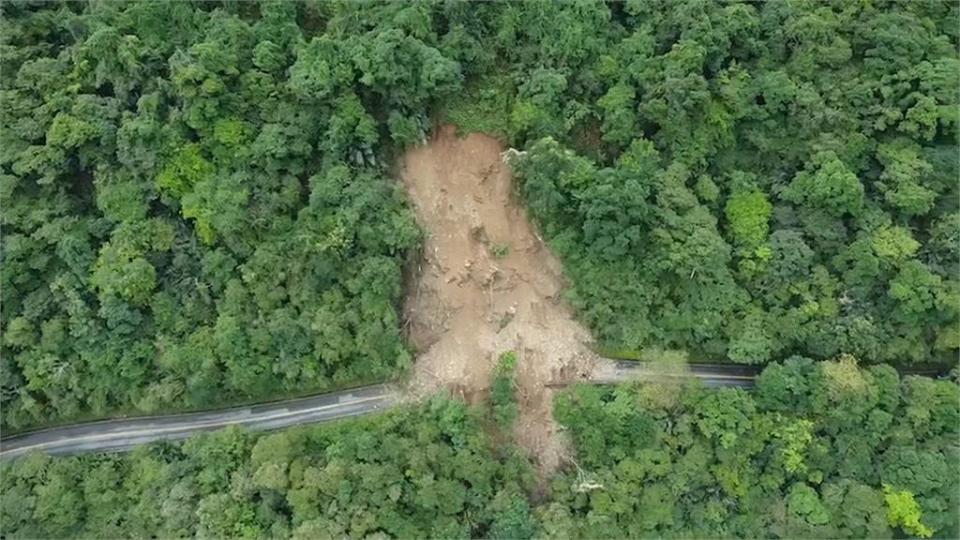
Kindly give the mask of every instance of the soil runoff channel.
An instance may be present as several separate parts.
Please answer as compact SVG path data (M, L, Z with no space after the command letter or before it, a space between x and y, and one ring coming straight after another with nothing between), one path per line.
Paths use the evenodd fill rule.
M426 237L418 269L407 289L405 316L409 338L418 352L411 389L414 396L427 395L443 387L473 403L483 399L489 390L492 370L502 352L514 351L518 357L516 393L520 412L514 429L517 442L532 456L542 474L551 472L560 465L569 448L552 417L553 387L590 377L596 358L589 348L590 334L574 319L571 309L560 299L564 282L561 265L537 234L519 201L514 200L510 168L502 157L504 149L496 139L482 134L459 136L453 126L444 126L423 146L409 150L400 161L398 171Z

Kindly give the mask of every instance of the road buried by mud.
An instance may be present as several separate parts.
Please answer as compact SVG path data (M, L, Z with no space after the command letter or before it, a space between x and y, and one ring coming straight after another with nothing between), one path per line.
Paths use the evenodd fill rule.
M520 445L531 454L543 474L553 471L563 460L567 448L552 417L553 390L547 385L587 378L596 359L588 348L589 333L573 319L570 308L560 299L563 282L561 265L536 234L520 204L513 199L509 166L501 160L502 147L496 139L478 133L459 138L453 126L445 126L424 146L410 149L401 160L399 172L426 235L420 261L404 304L408 336L418 352L411 389L417 395L425 395L444 387L474 403L487 394L494 364L501 353L514 350L519 358L517 371L519 414L515 434Z

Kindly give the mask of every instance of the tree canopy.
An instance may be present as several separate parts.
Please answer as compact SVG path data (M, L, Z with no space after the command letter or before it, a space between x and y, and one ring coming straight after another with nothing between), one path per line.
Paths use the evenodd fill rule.
M513 354L506 354L496 371L488 409L439 397L377 416L265 434L251 434L232 428L174 443L155 443L128 454L99 454L57 458L36 454L1 464L0 516L6 537L291 537L592 538L685 537L792 538L846 538L957 537L960 501L955 482L960 470L956 444L960 429L960 388L955 381L900 376L889 366L860 367L851 356L823 362L797 357L766 367L753 391L664 382L607 387L579 385L565 390L556 398L555 413L573 442L565 467L537 489L534 470L509 439Z
M433 33L420 27L423 6L385 6L358 25L359 5L317 3L5 2L3 6L2 82L3 136L0 178L3 212L2 393L3 426L16 427L119 410L141 412L202 406L333 387L391 376L411 362L400 335L397 306L401 293L401 266L421 235L398 187L385 173L392 146L423 140L428 104L460 88L461 64L441 53Z
M739 362L761 363L798 353L822 359L848 352L869 361L907 362L956 357L958 318L957 243L941 244L942 232L956 224L958 209L958 119L960 84L956 6L945 2L865 3L671 1L563 5L546 12L535 2L507 7L527 35L540 32L546 45L527 55L509 55L514 81L527 77L504 108L550 119L503 126L502 133L529 152L514 163L526 201L572 276L572 301L598 338L625 348L672 347ZM561 85L530 87L544 69ZM605 28L581 43L571 38L592 25ZM566 50L578 54L554 55L552 45L569 38Z
M386 378L409 364L397 313L403 261L421 236L388 168L395 151L424 140L435 116L492 132L529 153L514 163L523 197L573 280L569 298L599 340L625 348L681 348L712 357L757 364L798 354L822 359L848 352L870 362L928 361L957 354L960 301L958 230L958 10L952 2L861 3L661 1L625 2L263 2L6 2L2 5L0 198L3 230L1 403L3 426L16 427L112 411L156 411L335 387L356 380Z
M675 388L676 400L652 400L648 384L607 388L580 385L561 394L556 402L556 418L569 429L577 450L577 467L553 479L551 501L537 510L547 536L589 538L666 537L827 538L957 537L960 520L960 497L955 486L960 467L955 441L960 433L960 387L953 381L911 376L902 378L889 366L859 367L853 357L845 356L833 361L816 362L800 356L766 367L751 393L739 388L706 389L696 384Z
M124 455L91 455L56 459L40 454L0 465L4 483L0 511L5 536L12 538L117 537L316 538L346 537L445 538L527 538L532 534L534 523L525 494L532 486L532 468L513 450L495 451L480 425L480 411L441 397L423 405L394 411L375 417L256 436L234 428L192 438L182 443L157 443Z

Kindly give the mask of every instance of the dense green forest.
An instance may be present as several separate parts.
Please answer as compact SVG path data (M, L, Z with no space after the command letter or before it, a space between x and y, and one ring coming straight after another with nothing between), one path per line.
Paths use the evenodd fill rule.
M956 2L664 1L616 3L318 2L8 2L2 3L0 200L3 207L2 403L4 425L14 427L120 409L150 411L327 388L390 376L410 363L397 322L402 265L420 234L388 168L395 151L424 139L438 113L466 129L493 132L530 153L516 162L522 193L573 280L572 303L600 340L627 348L674 347L732 361L761 363L799 353L820 359L847 352L869 361L910 362L955 355L959 343L958 83Z
M539 31L538 48L520 48L513 60L529 69L512 102L510 130L516 140L528 141L528 156L515 162L526 200L574 280L573 302L599 338L630 349L654 345L683 348L712 357L754 364L798 354L824 358L847 352L868 361L909 362L956 356L960 340L958 141L960 114L960 69L957 2L768 2L748 3L649 1L614 6L592 5L541 14L517 32ZM610 31L568 44L568 54L557 54L558 48L598 25Z
M954 382L900 376L886 365L860 369L849 356L833 363L796 358L766 368L752 394L740 389L706 389L698 385L579 386L565 391L556 402L557 418L568 427L577 455L567 471L555 476L544 493L528 499L536 481L531 467L507 442L494 447L485 430L499 432L510 390L497 391L486 412L442 398L372 418L256 436L232 429L194 438L182 444L158 443L128 454L52 458L38 454L0 466L4 486L0 518L6 537L276 537L523 538L732 537L755 538L888 538L903 536L957 538L960 500L955 481L960 474L960 387ZM506 356L495 378L508 381L513 360Z
M100 415L118 408L145 411L217 404L229 400L321 389L390 376L410 361L401 339L397 312L403 259L420 234L395 182L387 178L384 167L388 142L409 143L422 139L430 97L460 83L460 66L400 28L372 28L358 22L360 4L129 2L2 3L2 158L3 293L2 406L4 426L19 426L86 413Z
M396 410L377 417L256 436L234 429L196 437L182 444L156 444L126 455L92 455L68 458L52 458L39 454L0 467L4 482L0 520L5 537L48 538L79 537L116 538L178 537L231 538L291 537L306 540L349 537L446 538L523 538L532 535L534 523L525 494L535 478L529 465L516 452L496 453L482 430L478 413L455 401L438 399L419 407Z
M890 538L896 536L955 538L960 534L960 493L956 487L960 471L960 387L953 381L911 376L901 379L889 365L859 368L853 358L845 355L836 361L818 362L798 357L766 367L752 392L737 388L714 389L658 385L606 388L583 385L558 397L556 418L570 429L577 452L577 467L553 480L552 500L541 511L543 532L553 537L606 538L646 537L833 538Z
M145 447L127 455L35 456L0 465L0 526L5 537L614 537L959 537L960 389L956 381L898 375L888 364L956 360L960 343L960 4L951 0L781 0L775 1L643 0L621 2L309 1L9 1L0 2L0 426L7 430L117 413L176 410L324 390L399 376L413 360L399 320L405 268L423 238L392 168L397 154L427 138L442 121L493 134L521 152L511 161L521 199L571 278L568 300L602 345L631 350L657 347L720 360L768 365L753 391L660 384L572 388L560 394L554 412L573 442L568 464L544 485L510 442L510 424L517 418L516 355L504 354L494 372L488 411L440 398L370 418L263 435L231 430Z

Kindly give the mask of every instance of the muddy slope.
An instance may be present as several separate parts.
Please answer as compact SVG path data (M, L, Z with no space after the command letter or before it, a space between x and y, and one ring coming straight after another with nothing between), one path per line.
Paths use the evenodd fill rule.
M411 285L405 307L409 337L419 353L414 369L413 392L422 395L444 387L474 402L488 391L492 367L501 353L513 349L518 355L518 397L521 409L515 432L520 443L536 459L542 473L549 473L561 462L565 450L551 413L553 391L548 385L585 377L590 371L594 358L586 346L590 334L572 319L570 309L561 301L562 267L533 230L524 211L512 197L510 168L501 161L502 146L491 137L474 133L461 139L450 125L439 130L427 145L409 150L400 163L400 174L421 224L427 235L417 275Z

